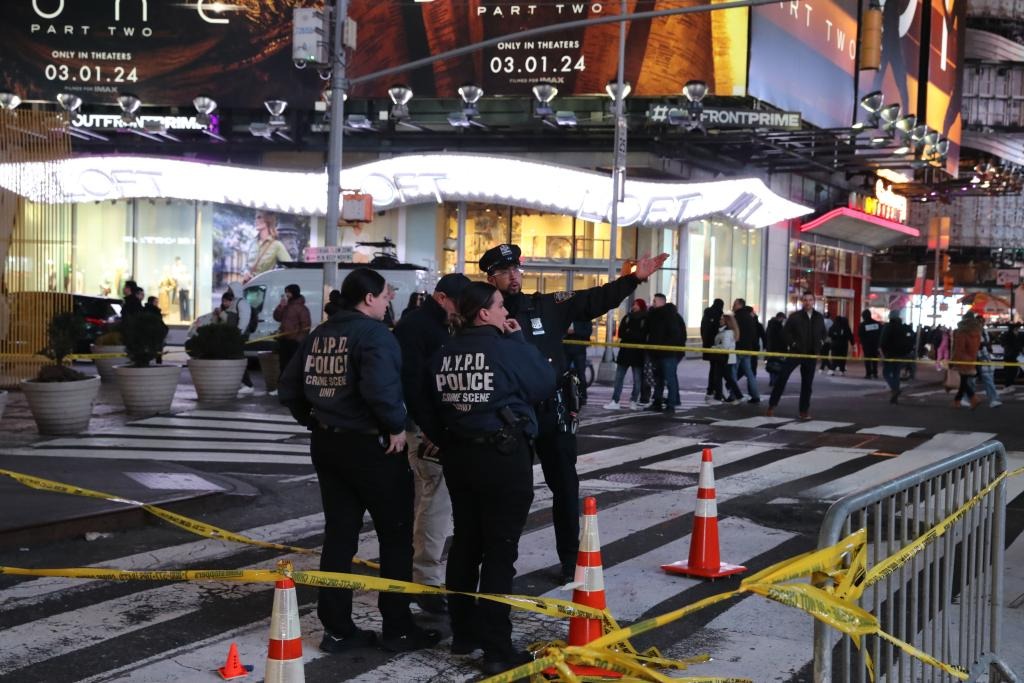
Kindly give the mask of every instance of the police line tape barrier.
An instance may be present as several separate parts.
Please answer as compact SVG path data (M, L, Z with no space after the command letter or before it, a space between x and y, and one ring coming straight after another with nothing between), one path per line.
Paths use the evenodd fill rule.
M567 662L601 667L646 681L745 681L749 679L699 678L668 678L654 669L659 668L685 669L690 664L708 660L702 657L685 660L665 659L653 648L641 654L629 643L630 639L678 620L707 607L749 592L800 610L847 635L859 650L866 635L882 638L909 655L956 678L966 681L968 674L965 668L944 662L882 630L876 617L856 604L866 588L885 578L950 530L952 526L1007 478L1024 475L1024 467L999 474L991 483L942 520L900 550L867 569L867 530L859 529L829 548L814 550L780 562L742 580L739 589L712 596L660 616L646 619L622 629L607 610L599 610L565 600L529 596L465 593L391 579L344 573L292 570L290 563L279 563L277 570L182 570L135 571L95 568L33 569L0 566L0 574L25 576L120 580L273 582L283 574L299 584L319 587L396 592L414 595L454 594L495 601L519 609L554 617L584 617L602 620L604 635L584 646L566 646L558 642L539 646L534 661L488 679L485 683L503 683L538 674L553 667L564 682L581 680L566 666ZM18 475L35 488L51 490L54 482ZM825 576L832 581L823 588L794 580ZM74 489L80 495L107 497L87 489ZM868 677L874 682L873 662L867 657ZM256 544L292 551L292 547L256 542ZM18 474L0 469L5 476Z
M934 364L936 360L929 359L835 356L781 352L757 351L734 349L727 349L666 345L642 344L615 342L589 341L564 339L562 344L585 346L593 346L660 351L703 353L726 355L738 355L785 359L806 359L835 361L844 360L849 362L872 361L883 363ZM944 359L940 362L954 369L958 366L984 366L1024 368L1024 362L1005 362L1001 360L967 361Z
M321 551L258 540L193 519L156 506L106 493L12 471L0 468L0 476L5 476L23 485L34 489L98 499L137 507L177 527L203 537L307 555L320 555ZM354 557L352 563L379 570L379 563Z

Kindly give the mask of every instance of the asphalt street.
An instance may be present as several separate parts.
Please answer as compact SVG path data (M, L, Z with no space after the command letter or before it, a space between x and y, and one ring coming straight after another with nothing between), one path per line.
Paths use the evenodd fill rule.
M582 494L596 496L609 611L623 624L658 615L738 584L738 577L709 583L664 574L658 565L685 558L689 545L701 448L713 447L723 560L747 565L751 572L813 548L822 517L831 503L847 494L994 438L1004 442L1013 467L1024 463L1024 388L1003 394L998 408L954 409L934 370L924 365L894 407L882 382L859 379L862 369L853 364L847 377L816 376L810 422L796 420L796 375L773 418L763 417L765 404L705 405L703 387L705 364L688 360L680 366L683 406L673 415L604 409L611 387L592 386L579 435ZM227 406L199 406L183 383L172 415L128 421L112 399L101 407L88 435L57 439L35 438L16 400L4 419L0 467L16 471L46 463L73 480L102 465L112 482L119 474L163 472L165 485L210 491L173 507L197 519L257 538L315 549L322 542L323 528L318 487L306 453L307 438L273 399L260 392ZM0 681L214 681L231 642L237 642L242 662L254 666L250 680L263 679L272 590L263 584L124 582L0 576ZM757 681L810 681L811 619L803 613L751 596L706 610L637 639L637 646L655 645L671 658L709 654L713 659L672 676L742 676ZM0 546L0 565L44 568L92 565L125 569L272 568L282 553L201 538L157 521L137 519L120 525L75 526L75 535L57 540L24 540ZM345 656L322 654L317 647L322 631L315 614L315 590L298 588L307 681L467 681L481 678L472 658L450 656L447 646L395 656L372 648ZM558 585L549 496L537 467L534 504L520 547L516 592L570 598ZM1004 643L1024 643L1024 476L1009 481ZM566 638L565 622L517 611L513 637L519 645ZM364 628L380 629L373 593L358 593L355 603L356 621ZM372 560L378 553L370 524L361 537L359 556ZM1024 671L1024 652L1009 646L1005 655L1018 672ZM421 613L422 624L447 630L446 619ZM298 568L316 568L315 557L288 555Z

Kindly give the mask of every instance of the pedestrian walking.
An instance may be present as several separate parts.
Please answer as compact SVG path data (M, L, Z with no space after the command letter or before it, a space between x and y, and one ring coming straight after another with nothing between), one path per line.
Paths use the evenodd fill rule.
M768 323L766 327L766 341L765 345L766 351L773 353L782 353L786 351L786 346L783 333L783 329L786 319L784 312L778 312ZM774 386L775 382L783 364L783 359L777 356L771 356L766 359L765 367L769 377L769 387Z
M847 357L849 354L850 346L854 341L853 334L846 316L836 316L828 334L832 357L832 367L829 373L845 376L846 372Z
M428 419L433 409L429 394L422 389L429 378L429 361L450 338L452 321L456 317L458 298L470 281L464 274L452 273L441 277L433 292L411 311L404 313L394 331L401 350L402 362L401 375L403 394L409 418L406 425L409 464L413 473L414 491L413 554L412 576L416 583L434 586L443 586L445 571L442 556L452 525L452 503L445 483L438 445L421 432L420 424ZM440 614L447 612L446 598L441 595L419 595L414 598L420 607L429 613Z
M981 324L969 310L963 317L952 335L952 345L950 365L950 369L958 372L960 377L959 387L953 401L953 408L968 407L975 408L979 401L975 391L975 383L977 371L976 362L981 343Z
M738 329L738 335L736 341L736 350L755 352L759 350L764 328L759 332L760 325L751 307L746 305L745 299L739 298L733 302L734 320ZM737 382L742 378L746 378L748 393L750 397L749 403L756 404L760 402L755 366L758 356L750 354L736 354L736 362L735 373Z
M621 277L602 286L577 292L535 293L528 295L522 292L521 250L517 245L501 244L485 252L479 262L480 270L487 274L488 281L500 290L510 317L515 318L522 328L527 342L536 346L554 367L558 378L558 389L535 407L539 426L536 448L546 482L553 495L552 509L557 551L561 570L560 577L567 583L575 574L579 533L579 482L575 467L577 452L575 432L577 417L573 406L575 377L566 377L561 349L562 340L572 321L587 318L593 319L616 307L665 262L667 254L641 259L635 264L626 262Z
M587 394L586 369L588 364L587 357L587 350L590 345L572 344L563 344L563 350L567 371L575 373L577 378L580 396L580 406L587 405ZM572 322L566 334L565 339L580 342L589 342L593 333L593 322L589 319L580 319Z
M977 358L982 364L977 366L978 370L977 377L981 380L988 402L988 408L1000 407L1003 403L999 400L994 378L994 368L991 362L993 358L991 336L985 327L982 316L977 316L982 323L981 330L981 340Z
M1018 367L1019 357L1024 348L1020 333L1021 323L1010 323L1007 330L1003 334L1001 340L1003 348L1003 360L1007 363L1013 364L1005 366L1004 371L1004 388L1011 389L1014 387L1016 380L1020 373L1020 367Z
M121 317L124 318L143 312L143 305L139 295L140 289L134 280L127 280L124 284L122 292L123 296L121 311Z
M649 354L655 367L655 382L650 409L673 414L680 404L678 381L678 364L685 353L681 351L651 350ZM647 339L649 344L661 346L685 346L687 337L685 321L674 304L668 302L665 294L657 293L652 297L652 306L648 316ZM663 402L662 398L662 390L666 391Z
M325 518L325 533L319 569L323 571L350 573L365 515L368 510L379 542L380 577L407 582L412 578L413 481L406 453L405 431L406 415L400 375L401 355L398 343L382 321L388 301L385 279L373 269L357 268L346 277L341 287L342 309L308 335L281 377L278 396L298 422L311 429L310 452L319 483ZM358 628L352 618L352 590L336 588L320 588L316 612L325 629L320 649L335 654L375 643L376 633ZM439 631L420 628L412 619L409 595L380 591L377 602L382 618L382 646L396 652L431 647L441 639Z
M881 328L881 324L874 320L870 310L866 309L862 313L862 318L858 328L858 334L864 358L866 379L878 379L878 363L874 359L878 357Z
M283 372L297 351L300 344L307 335L311 327L311 318L298 284L290 284L285 287L285 292L273 313L274 320L280 323L277 342L280 368Z
M720 299L715 299L710 307L706 308L702 315L700 330L702 347L706 349L713 348L715 338L720 328L721 317L724 311L724 301ZM722 395L722 384L715 385L715 378L721 376L720 372L715 369L715 361L719 358L719 354L703 352L702 359L709 362L707 387L705 397L705 403L712 403L718 401Z
M821 349L826 333L823 315L814 309L815 298L812 292L806 290L801 298L801 310L790 314L782 328L783 342L787 352L805 355L814 355ZM794 369L800 367L801 381L799 404L799 419L809 419L809 408L816 363L815 358L786 358L783 362L775 381L769 401L767 415L771 416L783 393L789 378Z
M824 311L823 318L825 332L825 336L820 349L818 353L822 356L819 372L832 374L831 353L831 346L829 333L833 324L833 321L828 311Z
M641 392L643 384L643 369L646 353L643 349L631 348L620 348L616 357L616 372L611 400L602 407L607 410L619 410L620 400L626 374L631 373L632 381L629 408L638 411L641 407ZM618 327L618 335L620 342L628 344L645 344L647 337L647 305L644 299L638 298L633 301L630 312L624 316Z
M912 357L915 341L915 333L911 326L902 322L898 311L892 311L889 316L889 322L881 328L879 343L879 348L883 361L883 376L890 389L890 403L896 404L901 393L901 378L903 361Z
M431 440L441 445L443 467L454 510L454 535L448 559L446 582L449 591L512 594L519 540L533 500L532 450L529 441L538 435L538 422L532 406L549 397L555 389L555 370L538 348L526 342L520 324L508 315L501 292L489 283L475 282L463 288L459 301L460 330L434 357L430 363L431 393L435 416L422 425ZM484 674L493 675L533 660L531 654L513 648L509 605L452 594L449 607L453 637L451 648L452 654L468 654L482 647Z
M721 386L724 380L725 385L729 392L728 396L724 398L720 395L714 398L729 404L741 401L743 397L735 376L735 372L737 357L736 353L719 353L719 359L712 365L721 376L715 378L715 386ZM736 339L739 332L739 328L733 315L723 313L719 330L715 339L714 348L724 351L732 351L736 349Z

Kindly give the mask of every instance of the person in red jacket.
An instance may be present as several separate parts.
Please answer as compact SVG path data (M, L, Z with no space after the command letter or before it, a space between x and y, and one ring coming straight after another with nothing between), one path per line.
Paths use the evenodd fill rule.
M285 293L273 313L273 319L281 323L278 332L282 335L278 339L278 350L280 369L282 374L311 328L311 317L300 288L297 284L288 284L285 289Z

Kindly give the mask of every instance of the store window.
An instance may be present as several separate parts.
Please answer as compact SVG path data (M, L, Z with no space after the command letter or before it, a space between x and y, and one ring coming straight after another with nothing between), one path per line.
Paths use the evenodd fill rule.
M756 308L761 296L763 234L760 230L743 228L720 220L703 220L690 223L686 229L686 246L687 272L685 312L684 316L691 327L696 326L706 308L717 298L724 300L727 307L737 298L742 298Z
M511 241L519 245L522 250L524 260L571 260L573 256L573 217L516 208L511 208Z
M145 291L145 299L154 296L167 324L174 324L191 321L193 313L192 290L195 268L196 209L194 202L174 201L166 202L137 201L135 241L136 257L136 281Z
M132 277L131 203L122 201L107 202L75 205L74 281L70 291L85 294L121 298L124 282Z

